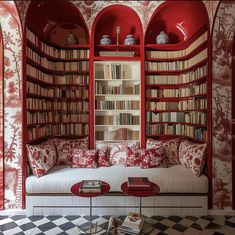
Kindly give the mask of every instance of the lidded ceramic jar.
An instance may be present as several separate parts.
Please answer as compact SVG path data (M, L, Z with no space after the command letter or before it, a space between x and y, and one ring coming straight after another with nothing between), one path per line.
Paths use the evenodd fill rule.
M136 44L136 43L135 39L133 35L127 35L124 41L124 44L127 45L132 45Z
M163 31L159 32L161 33L156 37L156 43L159 44L165 44L169 43L169 38L168 34L167 34Z
M100 40L100 44L104 45L108 45L112 43L112 42L109 35L103 35L101 39Z
M66 38L66 44L71 45L77 44L78 42L78 40L76 36L71 32L69 33L68 34Z

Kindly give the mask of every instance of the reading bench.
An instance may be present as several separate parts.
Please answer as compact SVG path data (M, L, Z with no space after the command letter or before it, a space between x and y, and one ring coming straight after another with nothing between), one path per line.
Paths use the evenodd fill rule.
M97 157L97 150L80 150L74 154L78 159L72 159L72 168L70 164L56 165L52 166L47 173L40 177L33 175L28 176L26 180L27 204L27 214L60 215L85 215L89 214L89 200L86 198L76 197L72 195L70 190L71 186L78 182L87 179L106 181L110 186L110 192L103 196L95 198L93 202L94 214L105 215L120 215L127 214L130 210L138 212L139 204L138 198L126 195L122 192L121 187L122 183L126 181L128 177L147 177L152 182L160 186L160 193L156 196L143 198L142 205L142 212L148 216L157 215L207 215L207 209L208 177L198 172L195 165L191 170L186 166L180 156L176 154L178 159L180 159L178 164L171 164L168 158L168 167L162 167L163 162L160 156L159 152L154 152L160 144L149 140L146 145L146 150L140 150L139 158L141 162L136 165L137 159L137 150L132 146L118 146L118 149L112 149L108 151L109 156L106 156L106 150L104 145L100 146L96 145L100 152L98 157L103 157L102 161L97 159L99 166L95 166L92 160L93 156ZM193 150L196 146L192 143L176 140L169 140L170 144L175 143L172 141L177 141L177 153L185 155L185 147L189 148L190 156ZM204 144L197 144L197 154L199 150L205 151ZM105 157L109 157L109 166L101 166L105 161ZM29 159L30 159L30 146L27 146ZM32 170L35 169L30 160L29 160ZM87 164L91 167L82 167L82 164ZM205 161L202 159L197 160L199 156L193 161ZM57 154L60 146L57 142ZM56 162L66 160L58 158ZM159 159L153 159L153 152L157 158ZM82 158L90 158L87 162ZM154 167L150 164L158 165L158 167ZM166 150L163 157L166 158ZM66 149L64 145L61 149ZM124 165L122 159L124 155ZM160 145L166 145L165 142ZM153 144L156 147L154 151ZM52 158L56 156L49 156Z

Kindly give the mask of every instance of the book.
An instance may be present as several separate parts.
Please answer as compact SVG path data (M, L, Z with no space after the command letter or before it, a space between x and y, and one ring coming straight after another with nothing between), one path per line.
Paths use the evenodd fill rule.
M144 217L140 214L133 212L129 212L127 216L124 220L122 225L130 228L136 230L140 231L142 227L144 221Z
M130 57L134 56L134 52L130 51L100 51L99 54L101 56L125 56Z
M138 234L140 233L140 229L133 229L133 228L122 225L120 225L120 227L119 225L117 229L118 233L116 234L122 234L120 235L125 234L125 235L128 234Z
M98 180L83 180L81 185L79 189L79 192L82 193L97 193L101 192L101 182Z
M150 183L147 177L128 177L128 189L131 190L150 190Z

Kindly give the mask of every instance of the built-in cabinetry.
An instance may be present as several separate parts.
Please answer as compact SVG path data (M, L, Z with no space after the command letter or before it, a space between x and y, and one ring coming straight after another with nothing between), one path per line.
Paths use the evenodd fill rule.
M129 7L119 5L115 5L103 9L96 17L92 30L91 63L92 78L93 100L94 116L92 121L94 125L90 138L94 141L92 146L95 146L95 142L99 140L103 140L109 143L136 140L142 142L142 111L141 102L143 95L143 67L144 63L143 58L143 35L141 23L137 14ZM125 45L124 40L128 34L132 34L137 44L131 45ZM101 44L100 41L103 35L109 35L111 40L111 44L105 45ZM104 24L108 27L103 27ZM112 21L108 19L113 19Z
M89 45L68 45L63 47L49 44L39 39L39 37L29 29L27 29L26 55L27 55L26 79L27 113L27 142L34 141L52 136L75 136L80 137L89 135L89 49Z
M141 77L141 72L140 61L95 61L94 65L95 93L95 114L94 112L95 120L95 140L104 140L110 142L128 140L126 141L135 140L140 140L141 102L141 89L140 85Z
M190 41L186 43L158 45L145 43L145 51L146 107L146 135L149 137L159 138L169 136L184 136L197 141L207 141L207 65L208 49L207 44L208 34L206 29L192 37Z

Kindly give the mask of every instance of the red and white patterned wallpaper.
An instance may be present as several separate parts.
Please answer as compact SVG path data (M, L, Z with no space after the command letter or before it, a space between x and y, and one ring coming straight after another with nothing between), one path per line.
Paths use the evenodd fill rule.
M232 204L232 129L232 56L233 40L235 29L235 2L226 2L220 4L215 21L213 30L212 41L212 86L212 119L213 167L213 198L214 208L221 209L231 208Z
M213 131L213 191L214 207L220 209L231 208L231 155L231 70L231 41L233 37L234 30L231 26L235 25L234 20L235 11L233 2L227 2L221 4L215 23L213 37ZM0 22L3 32L4 54L4 107L5 135L4 139L5 145L4 165L5 175L5 208L21 208L22 204L22 157L21 153L22 127L22 99L21 95L22 81L22 65L21 61L22 49L22 39L21 26L17 11L14 2L6 1L0 3ZM79 9L88 25L89 31L91 31L91 27L95 17L101 9L109 5L114 4L123 4L129 6L135 10L141 19L144 31L151 16L154 11L163 1L82 1L73 1ZM212 28L218 1L204 1L209 16L211 28ZM22 22L24 22L29 2L30 1L16 1ZM220 203L221 199L223 203Z
M3 118L4 124L4 195L4 209L18 208L22 208L22 38L21 23L15 3L12 1L0 1L0 23L2 31L3 42L4 66L4 114Z

